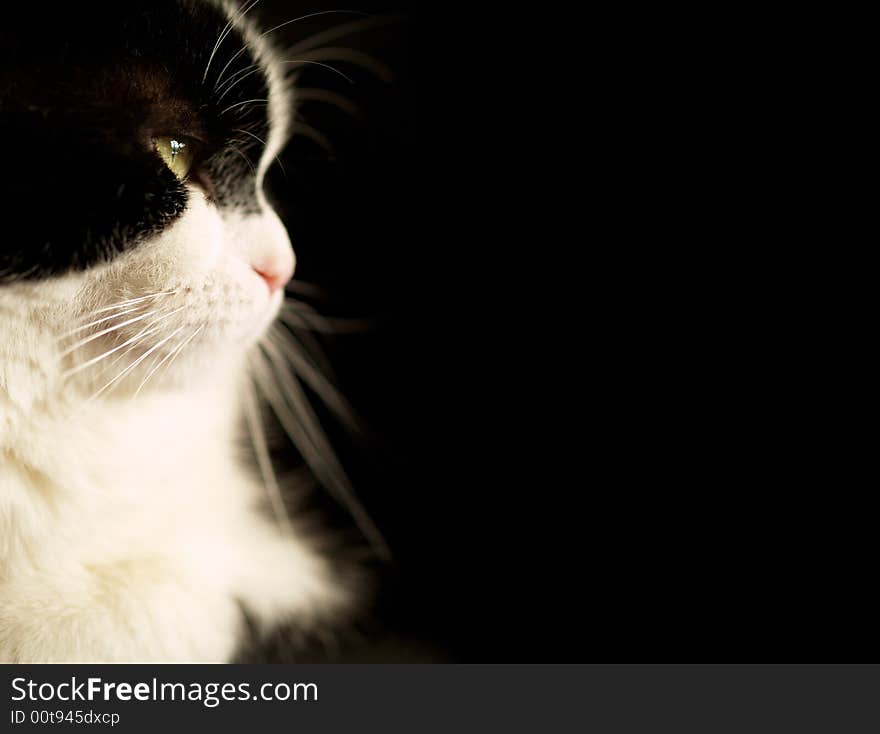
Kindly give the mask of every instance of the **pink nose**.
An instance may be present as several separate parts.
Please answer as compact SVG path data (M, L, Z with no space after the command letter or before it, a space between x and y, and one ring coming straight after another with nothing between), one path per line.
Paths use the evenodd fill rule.
M285 286L293 276L295 265L295 257L286 231L280 219L268 208L262 215L244 218L239 224L238 236L245 246L245 254L254 272L260 276L266 284L271 294L275 294Z
M289 245L285 248L279 248L272 254L251 265L255 272L265 281L271 294L287 285L293 275L294 262L293 253Z
M291 268L277 268L262 267L258 268L254 268L256 272L266 282L271 294L284 287L290 280L293 273Z

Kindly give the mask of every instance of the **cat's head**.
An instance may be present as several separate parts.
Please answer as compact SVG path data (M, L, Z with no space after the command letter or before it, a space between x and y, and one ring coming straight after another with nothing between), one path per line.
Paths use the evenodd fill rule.
M264 176L291 133L292 95L282 62L252 18L253 0L243 4L204 0L129 0L116 2L54 4L46 8L24 2L5 12L0 34L0 130L4 162L0 190L0 360L7 372L1 381L10 389L16 360L25 360L83 393L128 394L189 380L229 356L240 356L275 317L295 263L287 233L263 194Z

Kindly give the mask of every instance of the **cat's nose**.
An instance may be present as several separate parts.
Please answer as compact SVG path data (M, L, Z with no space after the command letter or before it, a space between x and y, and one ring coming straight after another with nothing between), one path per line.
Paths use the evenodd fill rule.
M239 221L236 237L245 244L248 261L253 271L263 279L272 294L284 287L292 278L295 267L295 256L285 227L273 210L266 208L259 215L246 217Z
M266 282L271 294L284 287L292 278L294 270L294 261L292 253L289 249L290 257L274 256L252 266L254 270Z

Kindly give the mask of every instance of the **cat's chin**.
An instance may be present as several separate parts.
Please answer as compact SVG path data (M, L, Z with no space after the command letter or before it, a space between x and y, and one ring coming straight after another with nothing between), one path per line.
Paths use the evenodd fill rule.
M284 299L284 293L283 289L278 289L269 293L265 307L255 321L253 329L243 337L240 343L245 346L249 347L258 342L265 334L277 317Z

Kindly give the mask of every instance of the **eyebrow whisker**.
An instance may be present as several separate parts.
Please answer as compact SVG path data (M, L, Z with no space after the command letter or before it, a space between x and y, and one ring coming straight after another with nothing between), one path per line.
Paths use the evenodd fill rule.
M240 129L233 129L234 132L240 132L250 136L267 147L266 141L254 134L246 130L238 128Z
M363 15L369 17L367 14L360 11L348 10L328 10L311 13L289 20L274 27L260 34L260 39L275 31L290 24L313 17L336 13L345 14ZM224 74L232 63L247 50L247 46L243 46L238 52L232 56L220 72L214 87L214 92L218 91ZM205 75L207 77L207 68Z
M294 102L318 101L334 105L351 116L357 118L362 117L362 113L359 107L347 97L332 91L313 87L297 87L294 92Z
M365 19L359 20L337 25L308 37L290 47L287 52L292 54L296 54L313 49L329 42L364 31L371 30L385 25L403 20L405 16L401 14L391 14L379 16L369 16Z
M335 67L329 64L319 61L307 59L292 59L281 62L281 64L288 65L310 64L320 66L328 69L334 72L351 84L355 84L351 78Z
M255 139L259 142L263 144L264 148L268 148L268 143L264 140L258 136L246 130L238 128L240 129L234 129L235 132L240 132L250 136ZM286 179L287 174L283 164L279 156L277 154L273 159L278 163Z
M246 69L250 69L248 72L235 81L217 98L216 103L218 104L237 84L241 82L248 77L262 70L260 66L254 65L258 67L256 68L246 67Z
M262 98L260 99L251 99L236 103L222 110L219 114L222 115L231 110L235 108L246 104L257 103L268 103L269 99Z
M229 146L229 150L235 153L245 161L254 175L256 176L256 169L253 164L250 160L244 153L241 149L235 146Z
M299 135L311 140L332 155L335 153L335 147L326 135L298 118L293 125L293 136Z
M228 22L222 31L215 44L210 55L204 71L202 83L205 83L211 64L220 46L233 29L233 25L235 21L239 20L257 4L260 0L251 0L253 1L237 14L231 16Z
M344 61L366 69L385 82L391 82L393 74L387 65L369 54L358 50L345 47L322 47L302 54L301 59L305 61Z

